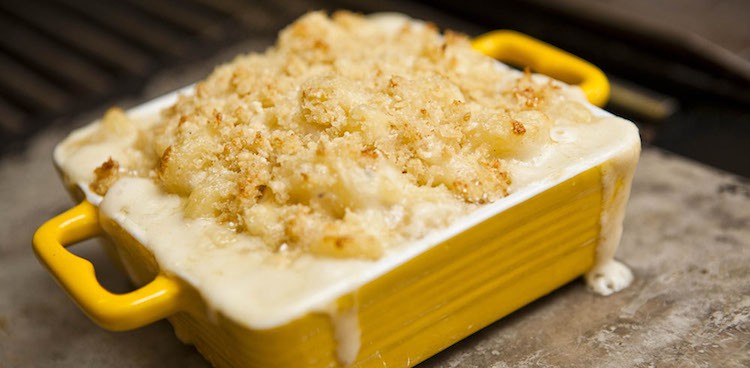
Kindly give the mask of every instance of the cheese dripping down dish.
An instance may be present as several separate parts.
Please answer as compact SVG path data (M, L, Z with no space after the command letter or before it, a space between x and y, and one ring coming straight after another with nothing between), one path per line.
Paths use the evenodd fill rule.
M625 206L640 147L637 131L633 124L589 105L580 89L540 75L517 71L473 50L467 36L449 32L441 34L435 26L396 15L363 16L341 11L330 16L317 12L307 14L283 30L276 44L262 53L245 54L215 69L206 79L182 91L167 107L155 113L149 107L128 113L116 108L109 110L99 122L74 132L54 153L66 182L81 189L89 200L98 205L103 217L117 222L151 250L161 267L193 284L216 310L248 326L262 328L279 325L310 310L328 310L331 299L363 284L435 244L434 240L458 231L476 219L506 207L594 165L602 164L603 207L596 265L585 278L595 292L606 295L626 287L632 279L629 269L612 259L620 239Z

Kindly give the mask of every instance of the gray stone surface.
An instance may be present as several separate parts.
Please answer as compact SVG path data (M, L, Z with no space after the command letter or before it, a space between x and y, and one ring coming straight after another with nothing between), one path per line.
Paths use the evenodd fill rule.
M628 290L606 298L589 293L580 279L490 326L423 363L420 367L537 367L560 366L663 367L750 367L750 183L648 147L643 153L633 188L619 258L632 267L637 280ZM193 348L180 344L165 321L132 332L106 332L87 320L34 258L30 245L31 234L45 220L73 205L61 187L50 164L50 151L63 134L59 131L50 131L39 137L25 155L6 158L0 163L0 217L0 367L204 367L209 366ZM94 243L75 246L76 252L93 260L105 285L116 290L127 290L127 281L115 271L101 251Z
M750 182L647 147L643 152L626 218L624 238L618 256L633 269L636 279L631 288L607 298L589 293L579 279L482 330L423 363L420 367L589 367L750 367ZM30 246L32 234L42 222L74 205L57 179L51 163L51 149L67 132L52 129L39 136L24 154L0 159L0 367L209 367L194 348L180 344L168 323L160 322L135 331L114 333L100 329L83 315L36 260ZM145 93L136 100L119 102L126 108L197 79L219 61L228 59L239 50L260 49L271 41L267 39L242 44L187 70L175 70L154 79ZM114 292L128 290L128 282L109 263L102 251L93 243L83 243L72 250L93 261L101 281ZM100 110L75 119L81 124L101 115ZM428 19L438 19L438 15L414 11Z
M637 280L627 290L607 298L590 294L579 279L490 326L423 363L420 367L544 367L548 366L677 367L750 367L750 182L647 147L643 153L633 188L619 258L632 267ZM33 232L42 222L74 205L62 188L50 161L52 149L68 130L49 130L38 137L23 154L0 158L0 367L208 367L196 350L177 341L168 322L161 322L132 332L106 332L90 322L61 290L34 257L30 244ZM141 97L117 103L126 108L198 79L220 61L227 60L241 50L262 49L271 39L246 42L198 65L187 66L156 77ZM114 291L128 291L128 281L114 269L99 247L91 241L71 248L94 263L102 283ZM75 118L79 125L99 117L104 111L97 111Z
M653 149L645 149L635 179L625 224L625 232L617 257L633 268L636 280L628 289L608 297L600 297L589 293L579 279L457 344L423 364L424 367L718 367L750 367L750 181L736 178Z

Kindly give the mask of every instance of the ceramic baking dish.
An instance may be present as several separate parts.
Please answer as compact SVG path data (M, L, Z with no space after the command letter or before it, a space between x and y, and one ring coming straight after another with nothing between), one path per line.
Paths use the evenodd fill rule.
M312 311L281 325L264 328L250 328L212 310L195 287L185 280L161 270L154 257L140 241L137 232L124 228L120 222L99 215L95 196L69 182L80 204L42 225L33 238L34 249L41 262L88 316L103 327L112 330L134 329L164 318L171 322L179 339L195 346L216 367L353 367L413 366L463 338L591 270L597 259L597 245L601 242L602 212L614 196L626 200L632 173L608 170L615 156L597 157L592 164L577 169L554 183L513 193L490 211L480 211L454 227L454 231L433 238L435 243L382 268L380 273L364 284L335 297L331 311ZM599 69L569 54L515 32L496 31L474 39L475 48L502 61L528 66L536 71L580 86L593 105L603 105L609 93L608 81ZM91 237L104 237L109 251L138 288L126 294L113 294L99 285L91 263L67 251L66 247ZM171 94L138 109L156 111L168 105L175 97ZM592 106L594 114L608 114Z

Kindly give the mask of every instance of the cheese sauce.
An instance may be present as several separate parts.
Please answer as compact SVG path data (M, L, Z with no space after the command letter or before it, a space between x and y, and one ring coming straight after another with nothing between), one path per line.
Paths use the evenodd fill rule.
M595 267L586 275L586 282L594 292L605 295L621 290L631 282L633 276L626 267L613 259L622 231L622 222L640 149L639 133L632 123L611 115L586 103L580 91L565 86L567 95L586 110L586 122L552 118L547 136L532 154L513 157L503 162L503 169L512 174L512 182L507 189L508 195L488 204L474 206L468 215L447 218L446 225L415 240L396 234L377 257L332 258L309 253L283 243L275 249L267 246L262 238L234 230L212 217L190 217L185 214L185 198L167 191L148 174L137 173L119 178L103 196L93 193L89 185L96 176L94 172L103 162L112 159L122 167L135 167L144 160L152 160L138 149L144 133L159 121L159 110L174 103L176 94L163 97L130 112L128 119L136 124L127 129L106 127L107 121L93 124L74 133L55 150L55 160L67 182L76 184L86 193L88 200L99 206L104 226L113 222L126 230L153 253L162 269L188 282L199 292L210 307L245 327L261 329L279 326L313 311L329 314L339 343L338 358L344 364L354 361L359 350L359 332L356 307L340 311L334 307L336 300L450 237L493 215L525 200L590 168L601 165L603 190L600 236ZM466 212L466 208L456 212L453 203L437 202L419 204L414 213L425 219ZM394 206L382 214L384 223L397 223L403 216L404 207ZM404 20L390 18L378 21L393 32ZM534 117L529 114L527 127L533 128ZM511 76L521 74L498 65ZM544 76L533 76L536 81L547 81ZM468 125L482 123L469 120Z

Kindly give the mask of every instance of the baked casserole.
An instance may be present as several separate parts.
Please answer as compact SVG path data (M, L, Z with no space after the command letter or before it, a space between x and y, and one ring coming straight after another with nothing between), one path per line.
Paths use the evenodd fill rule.
M531 301L583 274L593 291L606 295L627 286L633 275L612 257L620 239L623 214L640 147L635 125L592 106L581 89L544 76L512 69L475 50L484 46L453 32L439 33L435 26L392 14L366 17L341 11L329 16L316 12L305 15L280 33L278 43L264 52L240 56L195 85L127 112L113 108L99 121L72 133L55 151L55 160L67 185L83 203L67 215L41 229L35 238L36 253L88 314L106 328L129 329L168 316L181 340L194 344L215 366L410 366ZM58 274L67 266L47 256L48 249L96 234L111 239L111 250L140 290L121 296L87 290ZM66 227L80 227L68 236Z

